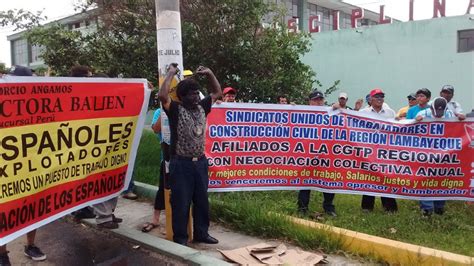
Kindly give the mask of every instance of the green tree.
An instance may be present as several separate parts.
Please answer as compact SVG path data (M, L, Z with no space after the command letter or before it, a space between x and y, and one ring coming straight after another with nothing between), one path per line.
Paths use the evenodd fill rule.
M281 94L287 95L293 102L306 103L305 99L312 87L320 85L310 67L302 63L300 59L310 48L310 35L303 33L289 33L283 23L276 27L263 27L262 22L269 13L276 14L272 22L283 22L282 16L277 9L260 1L249 0L181 0L184 64L186 69L194 69L201 64L211 67L223 86L231 86L239 89L239 98L244 101L263 102L275 102L277 96ZM84 36L76 31L72 31L56 26L33 29L28 35L32 42L45 48L43 58L48 65L61 75L65 74L73 64L85 64L113 76L121 74L125 77L143 77L155 82L157 77L157 66L156 29L154 0L87 0L80 8L87 11L92 7L99 7L89 14L94 17L99 17L100 22L97 27L97 32ZM328 92L338 88L333 85Z
M48 66L54 71L56 75L63 76L67 76L71 67L77 64L86 65L90 65L90 59L88 45L89 36L84 36L78 31L69 30L62 25L58 24L36 27L30 30L25 34L31 44L44 47L41 57Z
M97 1L100 9L99 13L101 22L96 33L91 35L88 44L89 54L93 55L91 61L94 68L115 77L120 74L124 77L135 78L146 78L156 84L158 71L157 60L156 25L155 20L154 1L131 1Z
M42 16L42 10L35 13L21 9L12 9L14 10L0 11L0 27L4 27L13 26L13 31L24 29L29 29L35 26L39 26L41 21L45 20L47 18L44 16Z
M8 69L6 67L5 63L0 63L0 74L4 74L8 73Z
M183 45L185 65L194 67L200 64L208 65L212 68L224 86L231 86L237 88L239 92L239 98L245 101L264 102L275 102L278 95L283 94L288 96L293 100L302 100L307 96L313 85L315 74L308 66L302 63L300 59L309 49L309 35L302 33L289 33L284 26L262 28L262 22L267 13L279 11L261 1L247 0L183 0L181 9L183 20ZM277 13L272 22L282 22L282 16Z

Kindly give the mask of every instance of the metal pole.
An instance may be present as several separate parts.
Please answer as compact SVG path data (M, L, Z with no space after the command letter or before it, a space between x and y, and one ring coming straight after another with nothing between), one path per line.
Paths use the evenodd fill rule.
M181 24L179 6L179 0L155 0L156 14L157 41L158 57L158 67L159 87L163 83L168 67L172 63L177 63L179 69L184 70L183 64L182 51ZM169 174L168 168L169 162L165 164L165 202L166 224L166 236L168 240L173 240L172 221L172 214L170 206L170 190L166 184ZM164 158L169 158L169 150L165 146L170 144L170 134L169 121L164 111L161 112L162 126L162 132L163 142L162 149ZM175 79L171 85L170 96L173 100L177 100L176 93L176 87L179 80ZM188 230L189 237L192 238L192 220L190 215ZM180 75L179 79L182 79L182 71L180 71Z

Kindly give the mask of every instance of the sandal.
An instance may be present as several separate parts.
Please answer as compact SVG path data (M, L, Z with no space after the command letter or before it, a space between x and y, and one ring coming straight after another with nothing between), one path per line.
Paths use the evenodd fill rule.
M158 227L160 225L156 224L150 222L148 222L143 225L145 226L143 226L141 231L145 233L149 232Z

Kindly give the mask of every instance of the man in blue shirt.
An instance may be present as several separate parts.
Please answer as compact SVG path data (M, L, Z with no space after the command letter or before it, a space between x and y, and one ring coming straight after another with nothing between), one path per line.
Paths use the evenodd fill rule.
M442 97L437 97L433 102L430 108L425 109L419 112L416 117L416 121L421 121L425 118L432 118L436 119L451 118L455 117L455 115L452 111L448 109L447 105L448 103L446 99ZM430 201L424 200L420 200L420 207L422 211L422 215L425 217L430 217L434 211L435 214L442 215L444 212L444 208L446 201L442 200L435 200L437 201L429 200Z

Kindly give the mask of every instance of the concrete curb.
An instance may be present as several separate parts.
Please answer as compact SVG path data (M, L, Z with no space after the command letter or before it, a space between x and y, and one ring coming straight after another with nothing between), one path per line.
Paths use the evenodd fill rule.
M287 218L291 222L319 230L323 230L341 241L345 250L372 257L378 258L391 264L412 265L474 265L474 258L467 256L457 254L402 242L379 237L331 226L293 217L274 213L270 214ZM157 187L135 181L137 194L146 197L154 199Z
M149 234L145 234L138 230L126 226L122 226L117 229L107 230L112 234L118 237L162 254L181 260L189 265L206 265L213 266L215 265L220 266L233 265L222 260L203 254L201 251L166 240ZM135 192L141 196L154 200L158 187L138 182L135 182ZM96 223L94 219L84 219L82 222L92 227L97 227Z
M134 192L140 196L149 199L154 200L156 196L157 190L158 192L158 187L140 182L135 181L134 184Z
M474 265L474 257L466 256L407 243L370 235L314 222L281 214L271 213L271 215L275 215L283 217L296 224L324 231L331 235L335 238L340 240L344 249L350 251L360 254L382 259L390 264L401 265Z
M176 243L160 238L147 234L145 234L140 231L127 227L122 226L117 229L107 230L112 234L118 237L131 242L155 251L162 254L181 260L190 265L214 265L223 266L232 265L222 260L202 254L202 252L186 246L180 245ZM92 227L97 227L94 219L86 219L82 222Z

